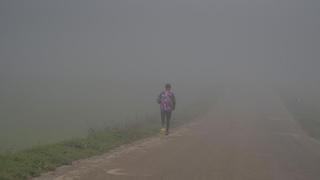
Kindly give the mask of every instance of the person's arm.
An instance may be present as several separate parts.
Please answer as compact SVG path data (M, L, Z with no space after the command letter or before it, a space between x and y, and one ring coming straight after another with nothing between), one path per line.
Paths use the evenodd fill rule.
M172 96L173 108L173 110L175 110L176 104L176 99L174 93Z

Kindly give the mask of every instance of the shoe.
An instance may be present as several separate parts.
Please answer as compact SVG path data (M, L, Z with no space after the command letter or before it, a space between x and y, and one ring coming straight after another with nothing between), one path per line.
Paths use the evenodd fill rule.
M161 131L159 132L163 134L165 132L165 128L161 128L160 130Z

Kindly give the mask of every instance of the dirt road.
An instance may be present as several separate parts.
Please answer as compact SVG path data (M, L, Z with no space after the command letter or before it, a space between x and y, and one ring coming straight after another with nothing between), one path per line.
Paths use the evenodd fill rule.
M113 153L77 162L72 167L65 167L38 179L48 179L67 180L71 179L92 180L100 179L108 180L193 180L320 180L320 143L305 135L283 104L279 97L270 92L249 92L244 90L240 92L227 92L203 118L177 130L167 137L155 137L123 148Z

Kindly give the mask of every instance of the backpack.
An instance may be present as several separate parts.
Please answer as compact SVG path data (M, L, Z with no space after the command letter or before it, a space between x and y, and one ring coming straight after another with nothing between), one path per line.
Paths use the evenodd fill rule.
M168 111L172 111L173 109L173 96L174 96L172 92L170 91L165 91L161 93L160 96L160 104L161 110Z

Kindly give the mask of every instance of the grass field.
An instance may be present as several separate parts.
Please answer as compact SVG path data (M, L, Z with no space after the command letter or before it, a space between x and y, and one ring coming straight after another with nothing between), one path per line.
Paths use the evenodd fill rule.
M150 116L138 122L119 128L107 128L103 130L90 130L87 137L83 138L76 138L53 144L39 146L16 152L9 152L0 154L0 180L26 179L37 176L44 172L50 171L62 165L66 165L76 160L104 153L121 145L128 143L147 137L158 134L160 125L159 117L155 115L156 116ZM201 102L193 105L181 111L175 115L172 126L174 127L192 120L205 113L210 106L209 103L205 103Z

